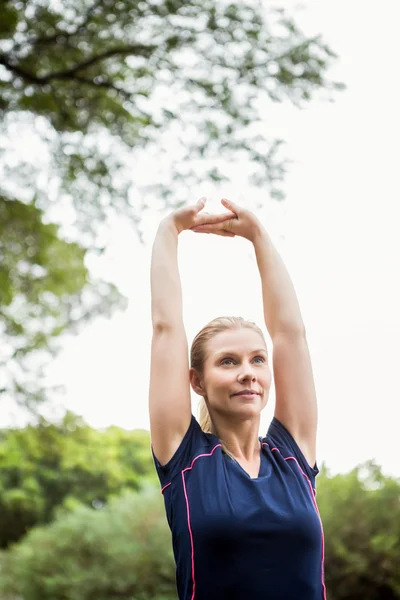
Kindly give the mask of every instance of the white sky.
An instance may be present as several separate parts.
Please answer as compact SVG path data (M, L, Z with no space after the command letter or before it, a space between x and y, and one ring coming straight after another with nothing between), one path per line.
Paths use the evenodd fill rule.
M306 0L297 21L309 35L320 32L340 57L330 76L347 84L347 91L337 94L335 103L314 102L302 111L289 106L274 106L268 128L287 141L286 155L295 161L286 180L287 201L280 205L268 203L258 216L262 218L291 274L299 298L307 330L319 401L318 463L325 461L332 472L345 471L366 460L374 457L386 473L400 476L400 454L398 448L399 411L400 265L398 147L400 136L398 68L398 20L400 16L399 0ZM131 301L126 313L95 322L77 337L66 339L63 352L50 370L51 380L66 384L65 404L97 428L115 424L128 428L149 427L147 403L151 330L149 282L150 250L160 215L146 216L146 246L141 246L129 226L120 223L115 231L115 241L103 263L101 276L112 278ZM184 313L189 341L208 320L222 314L241 315L262 324L262 305L258 272L250 244L246 241L185 233L180 240L180 263L184 300ZM243 205L246 197L261 194L244 186L225 186L222 194ZM193 192L193 202L203 194L212 199L208 209L215 210L221 192L208 184ZM262 421L264 431L273 415L273 393ZM193 398L196 416L197 398ZM241 165L234 165L236 174Z

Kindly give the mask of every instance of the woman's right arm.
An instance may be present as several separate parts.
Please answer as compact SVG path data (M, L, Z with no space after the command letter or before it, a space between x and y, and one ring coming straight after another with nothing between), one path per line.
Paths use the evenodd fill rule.
M189 427L192 415L191 408L188 347L183 321L182 294L177 258L178 236L180 232L204 224L219 223L230 219L234 216L232 212L211 215L205 212L201 213L205 203L205 198L201 198L195 205L181 207L161 221L153 246L151 266L151 306L153 330L151 350L150 390L149 394L151 438L154 454L162 465L166 464L175 453Z
M162 465L167 463L177 450L190 424L191 418L191 406L189 372L188 345L183 321L182 306L182 293L178 265L177 252L179 231L172 217L168 217L161 222L154 242L151 263L151 307L153 331L151 350L151 363L149 401L151 437L154 454Z

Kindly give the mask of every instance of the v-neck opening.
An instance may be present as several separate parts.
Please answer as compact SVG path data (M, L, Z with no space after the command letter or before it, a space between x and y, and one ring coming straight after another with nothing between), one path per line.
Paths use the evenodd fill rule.
M262 473L261 475L262 469L262 463L263 451L262 446L260 440L260 462L259 467L258 474L256 477L252 477L242 466L236 459L232 459L247 476L249 480L255 481L263 477Z

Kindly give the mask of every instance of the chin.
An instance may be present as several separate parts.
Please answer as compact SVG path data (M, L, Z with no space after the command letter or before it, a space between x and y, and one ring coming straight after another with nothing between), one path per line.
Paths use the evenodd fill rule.
M237 411L235 411L238 415L242 416L244 419L253 418L259 417L261 413L261 408L257 406L245 406L247 407L243 407Z

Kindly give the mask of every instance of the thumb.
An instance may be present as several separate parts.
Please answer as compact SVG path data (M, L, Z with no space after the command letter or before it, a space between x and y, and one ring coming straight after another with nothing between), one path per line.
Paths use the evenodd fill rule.
M201 197L197 202L195 206L198 213L199 212L204 208L204 207L206 203L206 199L205 197Z
M233 212L237 215L239 214L241 210L239 206L232 202L226 199L221 199L221 203L227 208Z

